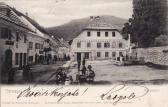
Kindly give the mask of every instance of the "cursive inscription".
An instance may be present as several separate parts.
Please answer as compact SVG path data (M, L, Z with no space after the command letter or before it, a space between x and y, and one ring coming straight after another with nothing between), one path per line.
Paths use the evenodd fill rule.
M65 87L60 87L53 90L43 90L45 89L37 90L32 90L36 88L34 87L29 87L19 93L17 97L17 99L21 98L22 97L28 97L26 98L31 97L37 97L48 96L53 97L51 96L58 97L57 103L58 102L59 102L64 98L70 96L78 96L82 95L81 96L85 94L83 93L86 93L88 89L87 87L86 89L82 91L79 89L70 89L72 90L68 89L63 88Z
M30 86L27 88L23 90L17 95L17 99L19 99L23 97L30 98L35 97L44 97L42 96L49 97L56 97L58 102L62 101L65 97L75 97L79 96L80 97L84 95L86 96L84 97L91 96L93 92L94 91L89 91L88 92L89 88L77 88L71 87L73 88L61 87L57 87L53 89L48 90L50 89L37 88L36 86L30 87ZM119 104L117 103L124 101L122 102L132 101L134 99L141 98L147 95L149 91L149 89L147 87L143 86L137 86L139 85L133 86L120 85L116 85L112 87L107 87L106 91L99 93L95 93L100 95L100 99L103 101L109 101L113 103L113 105Z
M114 106L115 105L121 101L128 101L133 99L140 98L146 95L148 95L146 94L150 91L149 90L147 87L141 86L134 86L130 87L132 86L121 85L117 85L111 88L111 89L104 93L100 95L101 99L102 100L113 101Z

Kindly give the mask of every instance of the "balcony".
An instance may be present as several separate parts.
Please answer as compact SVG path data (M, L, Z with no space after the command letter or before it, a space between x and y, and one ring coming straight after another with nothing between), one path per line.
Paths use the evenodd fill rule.
M50 47L48 48L44 48L44 52L48 52L52 50Z

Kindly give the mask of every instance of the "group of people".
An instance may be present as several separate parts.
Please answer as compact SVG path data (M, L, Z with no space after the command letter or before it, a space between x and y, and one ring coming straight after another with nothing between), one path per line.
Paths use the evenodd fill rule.
M90 78L94 79L95 75L95 73L92 69L92 66L90 65L89 64L86 68L85 62L86 64L86 60L84 58L82 61L82 69L80 69L81 67L81 61L78 61L78 72L82 74L80 75L83 75L87 77L85 78Z
M92 66L90 65L88 65L87 69L84 65L83 67L81 71L82 71L82 75L84 75L94 78L95 76L95 74L93 70L92 71Z
M55 75L56 83L57 84L66 84L68 81L70 85L73 81L73 80L72 76L67 76L67 70L61 67L59 67L55 73L52 75Z

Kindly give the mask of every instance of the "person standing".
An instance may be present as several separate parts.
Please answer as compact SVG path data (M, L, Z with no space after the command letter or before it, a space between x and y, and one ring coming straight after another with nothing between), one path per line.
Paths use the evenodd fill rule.
M8 70L8 84L10 84L14 83L14 76L15 72L14 69L9 67Z
M87 70L85 66L84 65L82 69L81 72L82 70L82 75L86 75L86 72Z
M77 60L78 67L78 71L80 71L81 60Z
M86 63L85 57L82 62L82 65L85 66L85 61Z

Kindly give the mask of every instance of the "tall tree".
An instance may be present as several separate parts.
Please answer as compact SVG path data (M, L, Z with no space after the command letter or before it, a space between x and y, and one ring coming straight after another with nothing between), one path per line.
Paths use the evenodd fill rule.
M166 26L167 8L167 0L133 0L133 14L131 19L130 19L128 23L126 23L123 29L123 33L130 34L132 38L132 42L137 42L139 47L146 47L153 46L155 38L161 35L166 33Z

